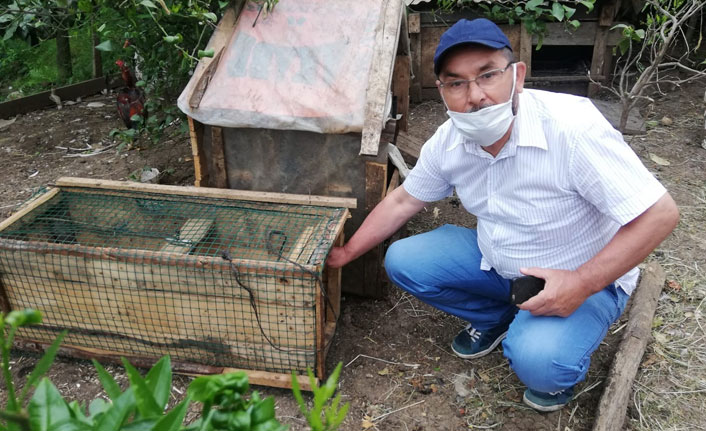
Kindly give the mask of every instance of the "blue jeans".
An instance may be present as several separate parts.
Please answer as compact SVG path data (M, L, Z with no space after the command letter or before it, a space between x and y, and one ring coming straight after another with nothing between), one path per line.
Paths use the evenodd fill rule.
M624 310L628 296L623 290L612 285L591 296L569 317L532 316L529 312L520 310L508 302L510 281L499 276L493 269L486 271L480 270L481 255L477 243L476 230L450 225L446 225L429 232L406 238L391 244L385 257L385 267L389 277L396 285L428 304L469 322L481 332L512 320L507 336L503 343L503 350L513 370L525 385L536 391L551 392L566 389L583 380L589 367L591 354L596 350L610 326Z

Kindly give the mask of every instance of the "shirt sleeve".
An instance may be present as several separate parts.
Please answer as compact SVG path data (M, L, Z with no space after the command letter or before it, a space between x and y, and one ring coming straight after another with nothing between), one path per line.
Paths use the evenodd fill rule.
M437 131L422 147L418 161L408 176L403 183L404 189L412 196L424 202L431 202L439 200L449 196L453 193L453 187L444 176L440 166L441 158L438 151L444 151L445 128L442 126Z
M646 168L635 153L624 141L621 134L616 130L602 117L574 137L575 145L570 160L570 171L571 181L576 190L600 211L621 225L625 225L651 207L667 191Z

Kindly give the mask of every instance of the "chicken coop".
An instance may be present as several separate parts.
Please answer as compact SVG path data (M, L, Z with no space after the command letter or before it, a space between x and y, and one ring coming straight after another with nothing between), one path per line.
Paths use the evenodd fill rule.
M52 343L60 331L69 330L62 344L62 351L80 357L116 360L124 356L137 365L150 365L163 355L170 355L175 370L198 375L248 369L251 383L285 387L291 385L291 372L305 377L307 368L313 368L320 379L324 377L325 356L334 334L339 308L341 271L325 269L324 260L329 250L341 235L353 199L144 184L62 177L53 188L0 224L0 305L4 312L32 307L43 312L42 323L18 329L17 337L25 347L40 349ZM309 387L309 380L301 378L302 387Z
M240 2L223 16L207 47L215 56L202 59L178 101L179 108L189 117L195 172L195 186L352 198L358 203L345 227L345 233L348 237L358 228L369 211L398 184L398 176L388 161L388 144L394 143L397 130L406 128L409 99L410 61L403 0L365 0L354 2L312 0L281 0L266 17L254 2ZM381 245L345 267L342 276L343 291L366 296L380 296L384 278L382 264L383 250Z

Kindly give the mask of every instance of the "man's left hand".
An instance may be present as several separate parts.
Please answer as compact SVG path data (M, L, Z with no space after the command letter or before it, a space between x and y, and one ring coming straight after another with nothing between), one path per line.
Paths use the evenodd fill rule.
M555 316L566 317L573 313L593 292L576 271L549 269L532 267L534 268L521 268L520 272L526 275L531 275L545 280L545 287L539 294L519 305L519 309L530 311L532 315L541 316Z

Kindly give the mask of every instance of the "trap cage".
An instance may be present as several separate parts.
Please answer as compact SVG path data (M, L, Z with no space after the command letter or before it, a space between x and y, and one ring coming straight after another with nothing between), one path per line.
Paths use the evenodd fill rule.
M18 338L31 343L50 344L61 330L69 329L62 346L79 356L154 360L169 353L177 371L205 374L240 369L260 371L251 383L286 387L292 371L301 376L309 366L322 379L326 352L333 336L340 299L340 272L324 268L325 257L336 240L342 241L341 234L352 200L319 197L63 178L49 191L0 225L0 296L4 310L30 308L42 310L43 323L18 330Z

